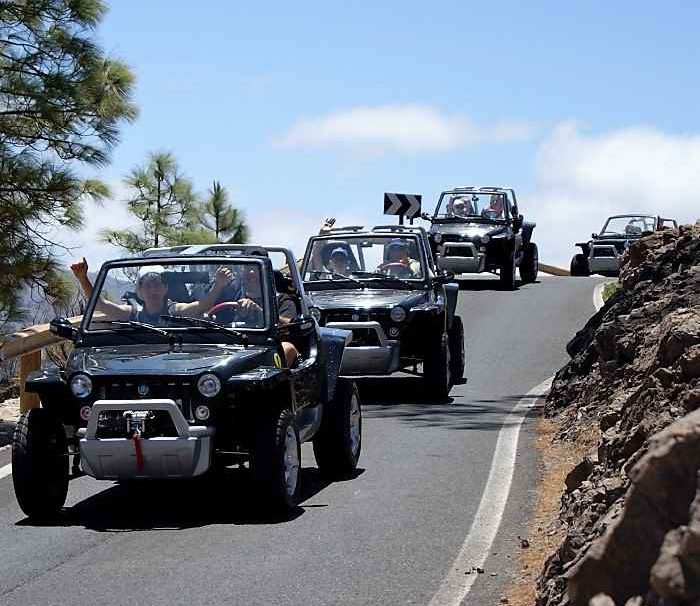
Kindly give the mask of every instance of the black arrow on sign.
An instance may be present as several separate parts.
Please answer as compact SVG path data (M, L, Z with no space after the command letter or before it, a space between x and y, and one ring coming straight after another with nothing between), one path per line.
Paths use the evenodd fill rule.
M404 216L409 219L412 219L419 215L421 211L422 195L415 195L392 193L384 193L384 215L395 215Z

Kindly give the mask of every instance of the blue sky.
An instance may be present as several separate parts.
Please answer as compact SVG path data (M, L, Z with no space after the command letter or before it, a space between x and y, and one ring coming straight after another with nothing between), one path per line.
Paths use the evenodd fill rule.
M199 191L205 191L213 178L222 181L248 216L257 242L289 243L300 253L307 234L327 215L368 223L380 221L383 191L424 193L424 208L431 209L441 188L456 185L509 185L521 192L521 208L537 222L542 258L564 263L574 251L570 244L601 225L606 213L639 210L677 215L684 220L695 219L699 193L695 178L700 164L700 84L697 77L700 4L692 2L334 2L179 2L152 0L145 2L114 2L97 35L106 51L126 61L137 75L138 121L123 128L122 139L102 177L114 184L152 150L171 150ZM107 217L122 220L121 202L109 202L109 214L91 209L82 251L101 261L115 253L94 243L94 231ZM675 189L672 196L664 195L672 178Z

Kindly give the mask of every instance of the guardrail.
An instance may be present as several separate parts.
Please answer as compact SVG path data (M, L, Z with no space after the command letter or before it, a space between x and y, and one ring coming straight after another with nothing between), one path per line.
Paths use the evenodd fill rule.
M25 392L25 382L27 376L30 372L41 369L42 357L42 350L65 340L51 333L49 324L41 324L28 327L10 335L0 345L0 361L4 362L19 358L20 402L20 411L23 412L39 406L39 399L37 394ZM82 320L82 316L68 318L72 325L77 326Z

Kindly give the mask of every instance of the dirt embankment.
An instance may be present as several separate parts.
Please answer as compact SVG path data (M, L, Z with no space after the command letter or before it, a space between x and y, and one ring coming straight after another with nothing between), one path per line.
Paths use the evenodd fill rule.
M594 431L601 436L597 446L568 474L559 514L563 540L547 562L537 584L537 606L610 606L615 605L700 606L700 481L700 310L700 222L693 226L658 233L641 240L630 251L620 278L622 287L568 345L572 360L557 374L545 411L561 427L558 440L574 442Z

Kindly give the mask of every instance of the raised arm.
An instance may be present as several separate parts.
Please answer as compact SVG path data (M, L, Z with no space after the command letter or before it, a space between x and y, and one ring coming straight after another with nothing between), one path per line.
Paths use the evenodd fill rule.
M219 267L216 272L215 283L206 296L199 300L191 303L176 303L174 309L176 313L186 315L200 315L213 307L219 295L224 288L233 278L231 270L225 267Z
M96 303L96 309L107 315L109 319L124 320L128 319L131 311L130 306L120 305L105 299L100 295ZM85 295L88 299L92 296L94 287L88 276L88 264L84 256L81 260L70 265L72 271L79 283Z

